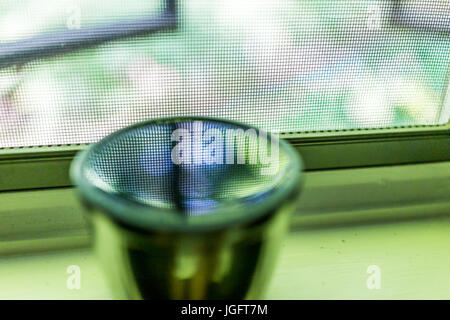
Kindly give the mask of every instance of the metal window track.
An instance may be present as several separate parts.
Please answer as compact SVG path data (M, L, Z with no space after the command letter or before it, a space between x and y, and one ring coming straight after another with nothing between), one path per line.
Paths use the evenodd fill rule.
M383 129L298 133L286 133L280 136L292 143L301 154L307 171L398 165L450 161L450 124L439 126ZM78 151L82 150L88 146L83 145L49 146L0 149L0 191L7 191L44 188L65 187L72 185L69 179L68 172L71 162Z

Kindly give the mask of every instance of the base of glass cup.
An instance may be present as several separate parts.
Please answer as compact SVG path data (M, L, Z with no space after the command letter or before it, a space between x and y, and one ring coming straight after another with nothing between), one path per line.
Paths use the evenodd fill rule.
M115 298L124 299L262 299L270 280L277 258L283 238L289 224L290 216L296 201L293 199L284 203L276 210L269 213L259 220L247 225L210 232L183 233L177 232L144 232L130 229L111 220L107 214L95 209L89 215L95 231L95 247Z

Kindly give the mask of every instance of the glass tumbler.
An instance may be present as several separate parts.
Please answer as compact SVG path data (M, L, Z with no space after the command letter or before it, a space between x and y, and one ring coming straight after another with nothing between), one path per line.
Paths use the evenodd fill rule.
M173 117L146 121L122 129L108 136L79 154L71 166L71 176L85 205L88 219L93 228L95 247L115 297L123 299L259 299L263 297L273 269L283 236L289 224L289 217L296 205L301 185L302 162L297 151L276 135L237 122L205 117Z

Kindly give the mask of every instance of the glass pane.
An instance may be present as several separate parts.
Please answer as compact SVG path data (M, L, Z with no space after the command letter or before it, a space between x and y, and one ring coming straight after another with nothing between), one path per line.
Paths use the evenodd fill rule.
M0 147L64 144L94 142L116 129L140 120L171 115L207 115L234 119L277 132L294 132L441 124L448 121L450 104L445 103L450 57L450 34L448 27L449 6L446 0L387 1L383 0L179 0L180 24L177 30L112 42L90 49L6 69L0 69ZM66 27L67 12L62 4L54 19L44 18L30 27L27 23L34 20L33 9L44 0L0 1L0 44L21 38ZM79 1L65 1L80 8L80 25L141 17L144 12L156 12L161 6L161 0L127 1L125 6L122 1ZM17 21L9 17L13 12L26 18ZM4 31L5 21L13 21L8 29L21 32ZM428 17L423 24L417 17Z

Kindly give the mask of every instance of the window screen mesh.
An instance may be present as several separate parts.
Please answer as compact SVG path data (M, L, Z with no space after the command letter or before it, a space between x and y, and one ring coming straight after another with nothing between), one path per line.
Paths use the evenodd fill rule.
M448 122L449 113L445 100L450 59L450 4L444 0L377 1L369 0L191 0L178 2L179 24L176 30L109 42L102 45L52 58L0 69L0 147L66 144L94 142L117 129L140 120L170 115L208 115L238 120L275 132L294 132L439 124ZM0 52L2 44L68 28L82 28L103 23L135 19L158 12L163 7L160 0L97 1L77 0L58 1L48 0L0 0Z

